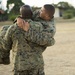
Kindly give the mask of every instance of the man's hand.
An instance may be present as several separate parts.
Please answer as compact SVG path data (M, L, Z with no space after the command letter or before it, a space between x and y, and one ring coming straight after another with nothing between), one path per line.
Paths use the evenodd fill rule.
M19 27L26 31L28 31L29 27L29 23L24 20L20 18L17 18L17 22L16 22Z

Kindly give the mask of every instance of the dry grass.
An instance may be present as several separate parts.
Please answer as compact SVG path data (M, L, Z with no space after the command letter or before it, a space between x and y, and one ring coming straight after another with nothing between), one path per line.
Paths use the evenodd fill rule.
M57 23L56 25L57 31L55 36L56 44L53 46L52 47L48 47L46 51L43 53L44 57L45 65L45 69L46 75L75 75L75 22L70 22L72 23Z
M46 75L75 75L75 22L68 22L70 23L67 22L63 23L65 22L60 23L62 22L58 23L56 23L56 27L57 31L55 37L56 42L54 46L50 47L47 48L43 54L45 63L45 71ZM0 75L11 75L12 74L11 70L11 66L9 65L5 66L7 65L0 65Z
M10 25L14 23L11 21L3 21L5 22L0 22L0 26L6 25Z

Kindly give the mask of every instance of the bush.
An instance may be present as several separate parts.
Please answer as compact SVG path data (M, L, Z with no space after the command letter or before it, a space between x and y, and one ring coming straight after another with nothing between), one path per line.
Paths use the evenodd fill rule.
M15 19L18 15L11 14L10 16L9 14L9 20L14 21Z
M74 17L73 11L71 10L67 10L67 11L63 13L63 18L66 19L70 19Z
M73 11L74 17L75 15L75 8Z
M64 19L69 19L73 18L73 14L71 13L67 13L63 14L63 16Z

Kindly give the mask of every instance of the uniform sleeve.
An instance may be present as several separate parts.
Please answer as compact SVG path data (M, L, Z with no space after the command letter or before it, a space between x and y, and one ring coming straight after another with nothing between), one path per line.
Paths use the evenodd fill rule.
M0 38L0 64L9 64L10 63L10 59L9 54L10 56L10 50L9 49L5 49L4 45L5 47L6 43L6 40L5 42L1 36Z
M46 21L40 18L39 14L39 10L35 10L37 11L34 11L33 16L33 21L36 21L41 23L43 27L43 31L46 32L51 33L51 35L53 38L56 32L56 29L54 20L54 16L50 21Z
M3 38L4 37L6 32L9 27L9 25L4 25L6 26L2 26L0 33L0 36Z
M3 39L5 43L5 45L3 42L4 47L2 47L6 50L10 50L12 46L12 39L10 38L12 38L13 26L14 25L11 25L6 32L5 37L4 35Z
M54 45L55 41L54 38L51 37L51 33L49 33L41 30L44 29L42 27L39 29L42 29L38 31L37 27L33 25L36 23L30 23L30 28L28 32L25 32L25 35L27 40L38 44L41 45L51 46ZM40 22L39 25L40 26L41 26ZM35 27L35 28L34 29L34 27Z
M9 51L11 48L12 43L11 36L12 32L11 34L12 30L12 26L10 26L5 32L4 29L1 33L0 39L0 43L2 48L7 51ZM5 34L4 36L1 35ZM3 33L4 34L2 34L2 33Z
M55 37L54 36L56 32L56 29L54 19L53 19L49 21L41 21L42 24L44 28L43 30L46 32L51 33L51 37Z
M53 38L56 32L56 28L54 20L54 17L50 22L49 20L49 24L48 31L50 28L50 32L52 35Z
M9 50L4 50L2 46L3 46L0 42L0 63L4 64L2 63L9 64L10 60L9 55L10 54ZM0 40L1 39L0 41L4 40L2 39L5 35L7 30L9 27L9 25L6 25L2 27L0 33L0 38L1 36Z

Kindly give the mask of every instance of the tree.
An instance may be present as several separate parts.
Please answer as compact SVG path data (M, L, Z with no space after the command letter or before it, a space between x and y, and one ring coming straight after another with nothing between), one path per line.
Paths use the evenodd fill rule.
M57 5L58 9L59 7L60 12L60 16L66 18L64 19L68 18L72 18L74 16L75 12L75 10L73 6L67 2L59 2Z
M7 0L7 10L9 10L11 4L15 4L14 5L10 12L12 15L12 13L16 15L17 14L19 14L19 10L22 5L24 5L24 3L20 0Z
M61 8L68 9L73 8L73 6L67 2L60 2L56 5Z

